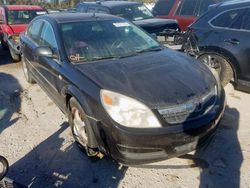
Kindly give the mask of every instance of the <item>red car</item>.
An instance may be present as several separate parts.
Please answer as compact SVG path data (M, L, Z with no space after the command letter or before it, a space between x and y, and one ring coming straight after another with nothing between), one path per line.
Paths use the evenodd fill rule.
M39 6L23 5L2 5L4 6L0 6L0 38L3 49L7 49L9 48L10 53L14 61L19 61L20 59L20 49L19 34L24 31L31 20L35 17L39 15L45 14L46 12L44 9Z
M188 26L192 23L201 15L207 11L209 6L213 4L215 4L226 0L158 0L153 9L153 14L157 17L161 18L174 19L178 20L178 23L182 31L186 31Z

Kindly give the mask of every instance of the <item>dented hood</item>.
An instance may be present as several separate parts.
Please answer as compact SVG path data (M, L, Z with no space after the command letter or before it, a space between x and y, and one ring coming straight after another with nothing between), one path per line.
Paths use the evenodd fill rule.
M179 29L179 27L177 21L172 19L168 19L154 18L149 18L151 19L146 19L134 21L132 22L135 24L138 26L139 26L145 30L150 33L157 33L162 32L166 29Z
M87 76L102 88L114 91L134 98L143 102L153 109L167 105L172 105L185 102L193 98L200 96L209 90L214 86L216 81L210 71L203 65L181 53L166 49L158 52L149 52L132 57L114 60L108 60L85 64L76 65L77 69Z

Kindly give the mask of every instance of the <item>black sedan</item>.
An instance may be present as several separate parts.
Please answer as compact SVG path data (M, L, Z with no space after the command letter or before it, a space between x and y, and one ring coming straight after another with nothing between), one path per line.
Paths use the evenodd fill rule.
M208 12L190 26L188 33L188 42L185 46L186 50L197 56L202 61L218 71L223 85L227 85L231 81L233 82L236 89L242 90L250 92L250 45L249 41L250 35L250 0L244 1L230 1L212 6Z
M87 14L70 13L66 14L55 14L38 17L32 21L26 31L21 37L23 56L22 60L24 72L28 82L37 82L65 114L69 115L69 122L75 139L85 149L88 155L102 157L104 153L124 164L141 164L169 158L184 154L206 143L214 132L223 113L225 97L224 92L211 72L205 65L197 62L183 54L165 48L138 27L124 19L110 15L100 14Z

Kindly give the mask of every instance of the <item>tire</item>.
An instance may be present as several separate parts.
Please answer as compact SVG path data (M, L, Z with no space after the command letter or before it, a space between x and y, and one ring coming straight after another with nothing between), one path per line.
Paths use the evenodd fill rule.
M12 58L14 62L19 62L21 60L21 56L20 55L15 53L13 49L10 47L9 46L9 50Z
M212 68L213 68L218 72L221 82L221 83L223 87L227 85L233 78L234 77L234 73L232 68L229 62L226 58L221 55L219 55L215 53L205 53L207 54L202 54L202 55L198 57L198 61L199 60L203 63L204 63Z
M32 84L36 82L35 81L32 76L30 72L29 68L26 61L25 62L25 57L22 57L22 67L24 74L25 78L27 82Z
M69 102L69 109L70 107L69 114L69 122L72 132L74 138L81 150L83 150L87 155L88 156L94 158L92 157L98 158L96 157L103 158L101 157L100 156L100 152L95 148L90 148L88 144L88 142L90 139L89 128L90 130L90 124L87 118L87 116L81 106L74 97L72 97Z
M0 162L2 167L0 169L1 169L0 174L0 181L5 177L8 171L9 165L7 160L2 156L0 156Z

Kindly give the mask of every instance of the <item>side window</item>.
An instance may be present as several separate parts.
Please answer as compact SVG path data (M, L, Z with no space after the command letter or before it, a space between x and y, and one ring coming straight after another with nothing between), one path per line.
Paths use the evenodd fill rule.
M250 8L248 8L241 17L242 22L241 27L241 29L248 30L250 31Z
M96 12L96 7L92 6L89 6L87 10L88 13L91 13Z
M241 25L239 18L240 18L240 14L245 10L241 9L235 9L237 10L232 10L225 12L218 16L214 18L211 22L212 25L218 27L229 28L240 29L240 25Z
M41 20L37 20L35 21L31 24L27 30L27 36L31 39L36 43L38 43L41 29L43 24L43 21Z
M176 12L176 15L187 16L197 16L198 12L197 8L198 6L198 0L182 0L181 3L178 8Z
M40 46L49 46L55 54L56 53L58 52L58 49L55 36L53 30L52 26L48 23L45 23L41 33L41 37L39 43Z
M108 9L103 7L99 7L98 9L97 7L97 11L98 13L102 13L109 14L110 13Z
M80 5L76 8L77 12L86 12L86 6L82 5Z
M158 1L155 5L153 9L153 14L156 15L168 15L170 11L174 4L175 0L158 0Z

